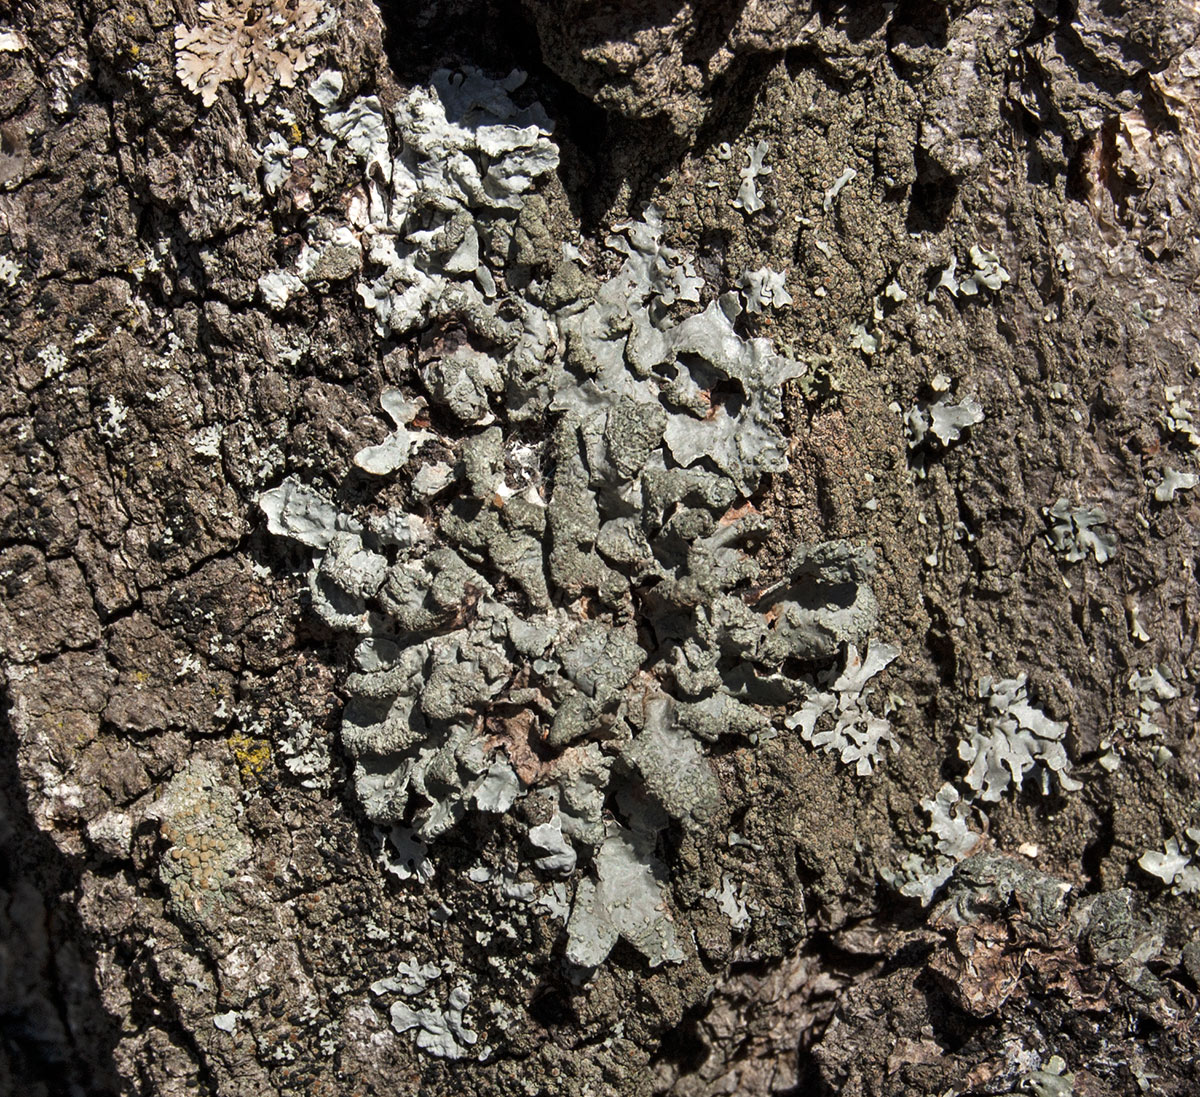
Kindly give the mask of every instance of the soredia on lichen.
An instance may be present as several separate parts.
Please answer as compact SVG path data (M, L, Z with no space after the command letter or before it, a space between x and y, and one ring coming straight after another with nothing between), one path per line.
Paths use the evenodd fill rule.
M748 501L767 476L786 467L781 390L803 370L764 339L743 339L734 327L741 308L732 292L701 306L702 284L688 255L669 244L656 210L608 235L617 269L597 287L561 249L532 247L546 231L539 182L558 163L548 120L538 106L517 107L510 98L520 76L498 83L471 71L436 74L431 89L415 89L394 110L403 151L390 155L390 178L369 170L365 184L375 192L361 295L382 335L422 330L417 370L381 399L396 429L354 460L376 476L400 470L391 505L344 514L324 493L289 479L258 499L272 532L298 540L314 553L307 584L314 614L358 641L340 733L367 817L391 830L400 858L385 856L400 877L427 877L424 848L469 814L506 812L530 824L520 855L528 867L574 890L565 952L575 966L594 968L622 938L654 965L683 960L689 938L676 933L660 837L672 822L685 829L710 826L726 808L704 742L733 736L752 743L771 737L812 690L784 665L827 662L865 637L875 622L872 551L841 542L801 547L772 576L762 576L752 553L773 529ZM888 648L872 648L863 667L852 657L838 681L863 724L843 727L843 755L865 773L891 738L888 723L865 708L865 681L891 659ZM435 1019L403 1015L401 1021L437 1039ZM423 400L430 423L413 425Z
M614 825L596 856L596 882L586 878L580 883L568 925L567 959L581 967L594 967L603 961L620 936L644 955L652 967L668 962L679 962L684 958L670 920L664 917L660 880L665 870L653 855L653 838Z

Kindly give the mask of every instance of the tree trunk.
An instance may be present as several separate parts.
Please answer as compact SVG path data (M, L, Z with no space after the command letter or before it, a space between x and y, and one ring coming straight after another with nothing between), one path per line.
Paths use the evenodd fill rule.
M0 299L5 327L0 456L0 758L0 1091L27 1094L610 1094L1196 1093L1200 959L1196 552L1199 491L1200 10L1183 0L801 3L743 0L632 3L318 0L10 0L0 7Z

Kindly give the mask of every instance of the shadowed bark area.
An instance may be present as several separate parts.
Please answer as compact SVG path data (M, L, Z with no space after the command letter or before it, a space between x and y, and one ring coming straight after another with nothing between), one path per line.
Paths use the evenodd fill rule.
M0 950L0 1032L0 1089L10 1093L101 1095L115 1094L121 1088L111 1053L120 1036L121 1024L102 1007L94 973L95 956L78 910L79 870L35 824L26 807L27 793L17 770L17 742L6 720L0 724Z

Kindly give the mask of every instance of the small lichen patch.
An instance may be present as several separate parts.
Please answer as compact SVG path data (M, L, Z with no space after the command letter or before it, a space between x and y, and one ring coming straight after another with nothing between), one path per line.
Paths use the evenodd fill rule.
M653 968L667 962L681 962L684 955L677 942L673 925L665 910L665 896L660 881L665 874L664 868L653 853L653 837L613 824L596 857L596 879L586 878L579 883L568 926L567 959L582 968L593 968L605 959L619 937L624 938L640 952Z
M1117 547L1116 535L1100 528L1108 524L1108 515L1101 506L1072 506L1065 497L1058 499L1052 507L1044 508L1043 512L1049 527L1047 539L1051 547L1069 562L1083 561L1090 553L1099 564L1104 564L1111 558Z
M972 814L971 804L964 800L951 782L945 782L933 798L922 800L920 805L929 815L925 850L907 856L902 864L898 890L904 895L920 899L923 905L929 905L935 893L948 879L956 864L974 851L981 839L980 833L971 828Z
M753 214L765 208L766 204L759 193L757 179L770 174L773 169L764 162L770 147L767 141L761 140L747 151L748 164L739 171L739 175L742 180L737 196L733 201L732 205L748 214Z
M175 911L189 923L203 928L218 928L225 899L224 891L233 881L237 867L250 856L250 844L237 825L238 814L228 782L211 762L194 762L175 776L145 813L159 823L159 833L165 844L159 865L160 878L167 889Z
M1143 854L1137 863L1145 872L1158 878L1165 884L1171 887L1174 895L1200 894L1200 828L1186 828L1182 837L1171 837L1163 843L1163 852L1149 851Z
M478 1042L478 1034L468 1026L463 1014L470 1003L471 996L467 985L458 985L450 993L444 1007L433 1007L415 1010L402 1000L393 1004L390 1011L391 1025L399 1034L416 1028L416 1046L434 1056L447 1059L486 1058L487 1049L477 1052L471 1051Z
M257 783L271 762L271 747L269 741L238 732L229 737L229 746L243 780L248 783Z
M792 304L792 297L785 287L786 272L776 271L769 268L763 268L753 271L748 270L743 273L736 284L742 289L747 313L752 315L762 313L768 308L776 310Z
M998 255L994 252L973 244L969 250L971 269L966 278L958 279L958 259L952 254L947 265L940 273L937 281L929 291L928 300L932 302L936 299L938 290L944 288L952 296L957 297L960 293L966 296L976 296L983 287L994 292L999 290L1010 281L1010 273L1001 265Z
M827 212L832 210L839 195L845 186L856 178L858 173L855 169L847 167L824 193L823 198L823 209Z
M1054 774L1062 791L1075 791L1083 786L1069 774L1069 763L1063 742L1067 728L1065 723L1054 721L1029 703L1025 685L1027 677L1023 674L1014 679L994 680L986 676L979 681L978 695L984 706L984 716L979 724L966 726L967 737L959 742L958 755L969 767L965 781L985 801L997 802L1010 786L1019 789L1030 772L1040 766L1043 794L1048 794L1050 774Z
M197 24L191 27L178 23L175 29L176 75L188 90L198 93L205 107L211 107L223 82L240 82L248 100L263 104L275 83L286 88L294 87L299 74L312 65L319 49L313 39L324 28L320 21L324 13L324 0L202 0L197 7Z
M982 422L985 417L981 405L969 395L956 404L942 398L930 405L915 405L904 418L910 451L932 445L936 448L945 449L958 442L962 437L963 431Z
M1167 386L1164 390L1164 410L1162 416L1162 423L1167 436L1186 449L1200 449L1200 425L1196 421L1196 410L1191 400L1183 397L1183 386Z
M1175 501L1176 494L1181 491L1192 491L1200 482L1200 477L1192 473L1184 473L1168 466L1163 472L1161 482L1155 487L1154 494L1155 500L1160 503L1170 503Z
M786 721L789 727L798 728L802 738L828 753L835 753L844 764L853 765L858 776L869 775L882 760L884 746L890 746L894 752L900 749L888 719L872 712L867 703L871 690L870 682L899 656L899 649L892 645L873 643L861 657L854 644L848 646L845 665L841 672L829 671L822 676L828 688L812 690L801 709Z

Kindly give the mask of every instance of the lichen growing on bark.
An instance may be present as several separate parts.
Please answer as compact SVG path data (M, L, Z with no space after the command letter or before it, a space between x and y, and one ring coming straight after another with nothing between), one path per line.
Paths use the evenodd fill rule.
M381 399L395 430L354 460L373 476L400 474L407 502L351 516L295 479L259 496L271 529L316 550L308 580L313 608L328 626L359 638L341 739L353 758L356 792L370 819L409 826L431 842L472 811L504 813L533 788L548 789L557 800L553 823L530 828L537 870L577 883L565 955L580 967L596 967L622 936L655 965L684 959L686 943L674 934L656 842L671 819L688 829L703 826L720 810L721 792L699 740L749 733L759 738L808 687L782 669L786 660L827 661L875 624L871 553L842 543L798 548L783 579L762 587L752 551L772 529L748 502L766 474L786 468L780 392L804 367L734 329L740 308L732 293L699 307L701 285L689 257L666 243L657 213L617 227L607 240L622 262L598 288L551 297L546 280L570 285L574 261L550 255L532 266L511 248L532 224L538 180L558 163L550 123L537 105L518 109L509 97L520 79L495 82L471 71L435 74L431 89L414 89L394 110L403 151L383 162L391 184L367 230L371 267L359 290L382 336L454 321L459 334L409 382L412 395L388 388ZM865 740L841 753L866 773L877 761L887 722L865 713ZM838 680L856 696L896 652L878 647L860 673L856 655ZM456 428L410 427L424 404L450 414ZM435 500L419 485L436 474Z

